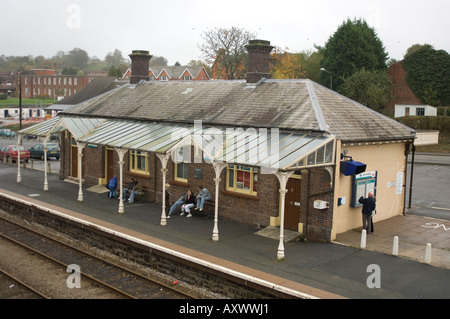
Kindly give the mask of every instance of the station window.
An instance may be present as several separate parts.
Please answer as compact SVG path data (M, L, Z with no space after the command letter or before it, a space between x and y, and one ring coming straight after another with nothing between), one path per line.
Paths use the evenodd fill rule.
M148 155L147 152L145 152L134 150L130 150L130 172L141 174L149 175Z
M181 148L177 149L174 155L175 155L174 170L174 176L175 180L182 182L188 182L188 170L189 164L185 162L184 155L184 148Z
M257 185L258 175L259 169L255 167L246 166L230 164L227 168L227 182L226 187L227 191L231 191L255 196L257 195Z

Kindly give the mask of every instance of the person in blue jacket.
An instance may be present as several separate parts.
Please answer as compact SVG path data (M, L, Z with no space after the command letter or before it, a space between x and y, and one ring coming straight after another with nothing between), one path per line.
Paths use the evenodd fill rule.
M117 186L117 177L113 177L108 183L107 187L109 190L108 198L114 198L115 193Z

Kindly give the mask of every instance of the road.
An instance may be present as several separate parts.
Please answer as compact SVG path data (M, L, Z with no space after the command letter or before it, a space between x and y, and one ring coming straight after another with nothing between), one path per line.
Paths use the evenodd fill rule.
M415 156L413 167L410 162L411 156L409 158L406 186L406 206L412 209L409 213L417 215L426 216L442 219L450 220L450 195L449 191L450 185L450 154L441 154L419 153ZM410 188L411 174L411 168L413 168L412 184ZM411 202L409 199L411 194Z

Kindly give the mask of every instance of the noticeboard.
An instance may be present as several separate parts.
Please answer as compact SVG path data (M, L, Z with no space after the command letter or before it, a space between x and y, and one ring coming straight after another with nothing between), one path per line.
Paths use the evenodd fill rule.
M365 172L360 174L354 175L353 180L352 189L351 204L350 202L351 207L356 207L363 206L358 201L361 196L365 198L367 197L369 192L372 192L376 198L377 178L377 171L372 171L370 172Z

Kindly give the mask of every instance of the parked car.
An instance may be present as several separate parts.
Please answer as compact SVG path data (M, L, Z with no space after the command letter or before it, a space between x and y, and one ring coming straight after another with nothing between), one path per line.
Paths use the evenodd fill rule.
M12 157L12 161L15 162L17 161L18 153L18 145L7 145L0 148L0 157L2 160L5 155L8 161L10 157L11 159ZM29 151L27 150L22 146L20 146L20 160L23 161L28 162L30 155Z
M42 143L38 143L32 147L28 150L31 158L39 158L44 161L44 144ZM52 143L48 143L47 146L47 159L51 158L49 157L55 157L58 161L60 157L60 148L58 144Z
M16 137L16 133L12 131L9 129L0 129L0 136L4 136L7 137L12 138Z

